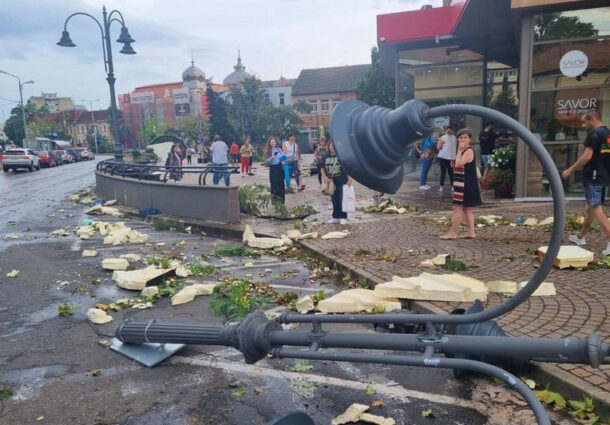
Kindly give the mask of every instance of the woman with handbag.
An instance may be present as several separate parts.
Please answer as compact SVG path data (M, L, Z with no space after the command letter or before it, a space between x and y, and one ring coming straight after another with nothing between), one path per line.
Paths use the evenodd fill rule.
M283 162L286 158L282 150L278 145L277 139L274 137L269 137L267 143L265 153L266 151L266 163L269 164L269 173L270 187L271 194L279 199L284 203L285 201L285 194L284 177Z
M444 239L457 239L463 216L467 226L468 232L465 238L475 238L475 224L474 215L472 208L482 204L478 182L476 157L474 151L470 145L472 138L472 133L470 129L464 128L457 133L458 145L458 149L456 158L453 163L454 176L453 189L453 212L452 225L450 231L439 238Z
M326 139L324 136L320 136L318 143L314 151L314 159L316 166L318 174L318 180L321 187L322 185L322 175L321 170L324 166L326 157L328 156L328 148Z
M326 185L325 193L331 196L333 208L332 218L328 220L328 223L333 224L339 223L343 225L347 225L347 213L343 211L343 185L351 186L353 183L351 177L345 173L340 163L332 142L329 145L329 154L325 160L324 166L321 170L322 176Z

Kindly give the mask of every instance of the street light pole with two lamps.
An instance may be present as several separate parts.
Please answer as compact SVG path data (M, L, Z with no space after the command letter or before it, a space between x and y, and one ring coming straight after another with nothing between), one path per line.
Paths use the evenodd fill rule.
M22 117L23 122L24 138L22 142L22 147L26 149L26 141L28 137L25 110L25 106L23 100L23 86L26 84L32 84L35 82L31 80L22 83L19 77L17 76L2 70L0 70L0 73L8 75L18 79L20 97Z
M116 41L125 45L119 52L123 54L136 54L131 45L135 40L131 38L122 15L118 10L112 10L109 14L103 6L103 23L90 14L83 12L78 12L74 13L67 18L64 24L64 29L60 41L56 44L63 47L75 47L67 30L68 21L73 17L79 15L87 16L94 20L98 25L100 29L102 38L103 53L105 69L107 73L107 80L110 89L111 109L112 130L114 138L113 149L113 153L117 159L121 159L123 155L123 148L122 144L116 103L115 88L115 82L110 35L110 27L113 22L118 22L121 26L121 32L119 37Z

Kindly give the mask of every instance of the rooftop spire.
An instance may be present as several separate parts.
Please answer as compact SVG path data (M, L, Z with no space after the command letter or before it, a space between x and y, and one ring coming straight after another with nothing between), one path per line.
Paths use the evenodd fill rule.
M191 49L191 66L194 66L194 62L193 49Z

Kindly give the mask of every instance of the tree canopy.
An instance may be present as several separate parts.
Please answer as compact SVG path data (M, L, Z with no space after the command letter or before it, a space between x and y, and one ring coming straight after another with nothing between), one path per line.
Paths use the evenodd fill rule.
M382 56L376 46L371 49L371 66L363 81L359 82L356 89L357 99L358 99L370 105L387 107L388 108L395 108L395 78L390 78L385 76L383 70L383 63Z

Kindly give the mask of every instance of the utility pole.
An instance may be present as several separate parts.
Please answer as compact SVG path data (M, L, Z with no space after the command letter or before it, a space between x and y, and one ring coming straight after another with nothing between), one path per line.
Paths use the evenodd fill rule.
M22 118L23 122L24 138L22 142L22 147L27 149L26 142L27 144L28 135L26 119L25 110L25 105L23 101L23 86L26 84L32 84L35 82L31 80L22 83L19 77L5 71L0 70L0 73L8 75L13 77L18 80L20 96Z
M99 99L91 99L89 100L85 99L80 100L84 102L89 102L90 106L91 117L91 121L92 125L95 125L95 131L94 135L95 145L95 153L97 156L98 152L98 128L95 124L93 108L93 102L99 102Z

